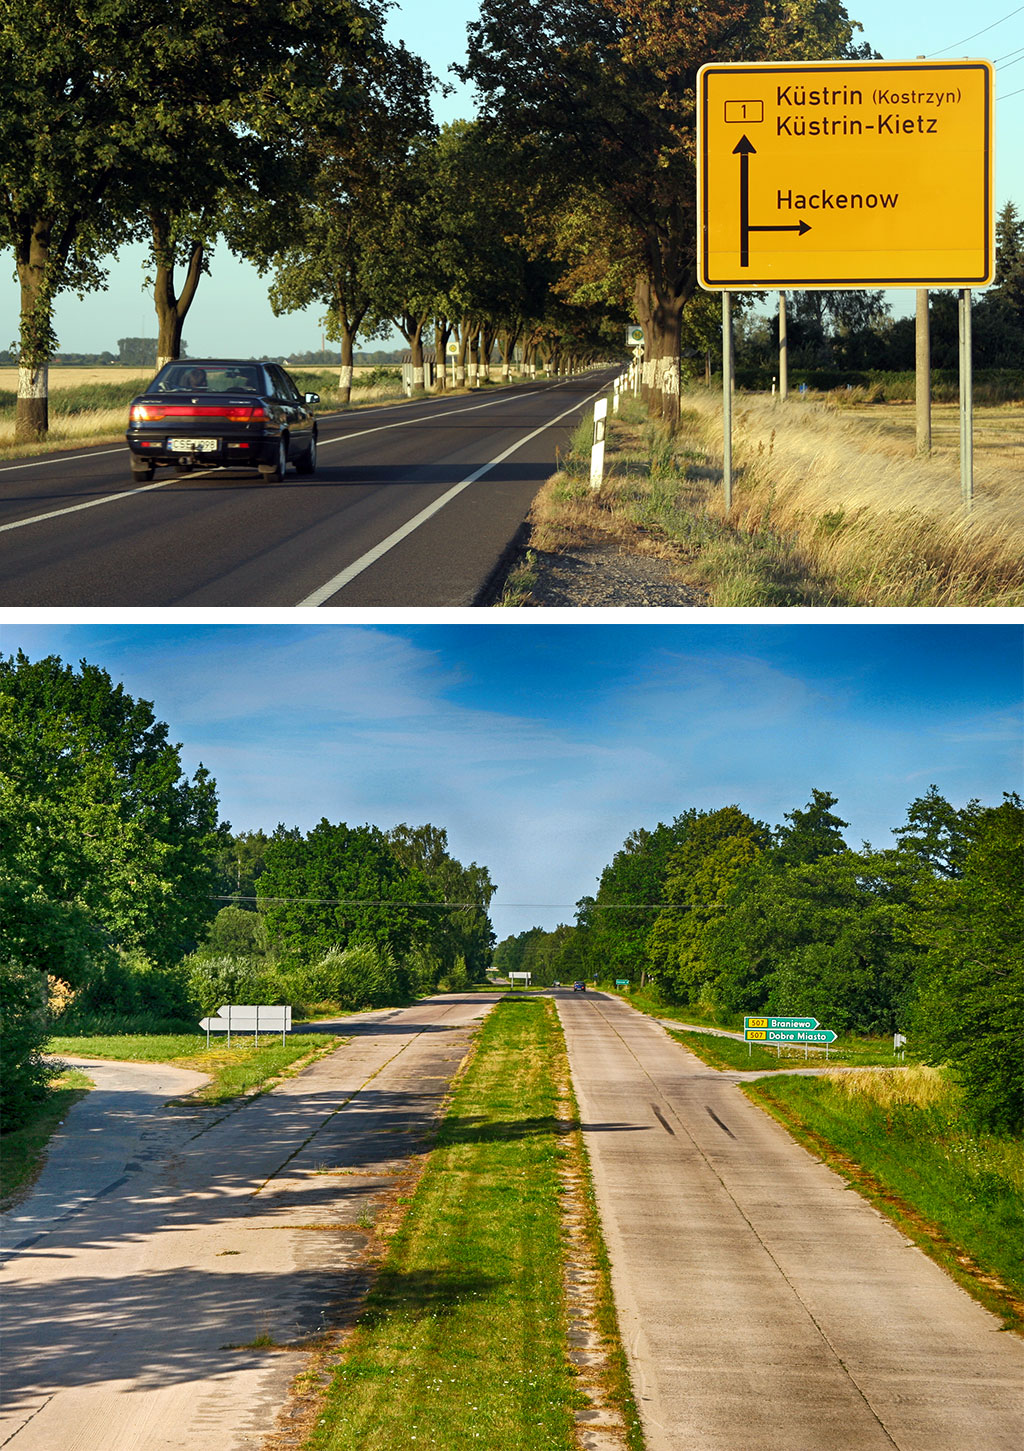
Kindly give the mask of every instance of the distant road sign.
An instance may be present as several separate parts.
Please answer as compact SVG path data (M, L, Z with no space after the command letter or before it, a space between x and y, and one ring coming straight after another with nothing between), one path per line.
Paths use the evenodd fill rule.
M698 74L698 278L705 289L914 286L981 286L993 281L993 69L983 60L709 65Z
M630 326L627 330L627 346L632 347L639 347L643 345L644 341L644 332L642 327L636 326Z
M819 1021L815 1018L748 1016L744 1018L744 1028L767 1029L813 1030L819 1027Z
M746 1029L744 1035L745 1041L752 1042L781 1043L830 1044L836 1041L837 1035L834 1031L825 1029L808 1030Z

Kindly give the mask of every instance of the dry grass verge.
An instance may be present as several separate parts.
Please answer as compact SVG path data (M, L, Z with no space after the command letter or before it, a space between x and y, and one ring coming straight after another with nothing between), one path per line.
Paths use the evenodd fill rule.
M588 486L583 428L563 466L538 495L531 517L531 546L538 551L564 549L589 529L612 534L624 548L662 554L687 584L707 592L715 606L1014 606L1024 601L1024 407L1008 404L976 411L974 508L968 515L960 508L958 434L948 438L957 410L936 409L936 450L929 460L913 457L913 414L904 404L851 410L794 398L784 405L764 396L738 395L734 414L734 506L726 516L722 495L721 401L700 389L684 396L680 429L672 436L628 398L611 424L605 481L596 495Z

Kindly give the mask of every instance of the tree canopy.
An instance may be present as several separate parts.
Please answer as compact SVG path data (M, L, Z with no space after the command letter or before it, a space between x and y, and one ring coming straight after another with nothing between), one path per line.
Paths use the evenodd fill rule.
M21 653L0 659L0 911L3 954L75 985L88 976L96 961L115 948L142 950L157 966L174 963L193 946L214 913L215 853L223 839L214 781L201 765L190 779L181 768L180 747L169 742L167 726L155 718L150 701L135 700L102 669L82 662L78 672L53 655L34 663Z

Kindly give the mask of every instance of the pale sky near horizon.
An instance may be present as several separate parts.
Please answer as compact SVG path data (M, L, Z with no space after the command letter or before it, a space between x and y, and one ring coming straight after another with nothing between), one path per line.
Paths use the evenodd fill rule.
M933 783L958 807L973 798L998 806L1003 792L1022 790L1024 626L1018 623L859 623L853 612L847 622L754 624L690 623L272 624L3 623L0 650L100 665L135 698L151 699L190 775L202 761L217 781L222 815L238 830L296 825L307 831L323 817L352 825L433 824L447 829L453 855L488 866L498 888L492 918L499 937L572 919L575 901L595 890L600 873L632 830L670 820L692 806L705 811L734 803L774 827L817 788L836 795L850 845L888 846L910 803Z
M976 57L996 62L996 209L1012 199L1024 213L1024 8L1006 0L986 0L971 9L949 0L915 0L894 5L890 0L845 0L848 15L863 24L857 40L866 40L887 59ZM231 351L243 356L302 352L320 348L320 308L276 320L267 301L268 278L260 279L253 267L232 257L223 243L214 254L211 276L204 278L186 323L185 338L192 356L223 351L230 337ZM57 302L56 323L60 351L117 351L118 337L156 335L151 293L142 291L145 248L138 244L124 249L111 267L109 289L80 300L66 295ZM424 57L440 79L455 83L447 67L464 58L466 25L478 15L478 0L441 0L436 4L403 0L395 5L388 23L388 36ZM6 347L17 334L18 296L16 282L9 280L0 313L0 347ZM441 122L474 114L471 91L457 84L455 95L435 101L435 112ZM889 293L897 316L913 312L913 291ZM370 349L388 344L368 343Z

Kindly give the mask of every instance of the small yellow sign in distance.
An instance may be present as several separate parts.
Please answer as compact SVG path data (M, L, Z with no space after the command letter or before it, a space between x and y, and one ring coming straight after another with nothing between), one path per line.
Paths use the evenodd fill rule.
M995 262L993 222L993 70L988 60L890 62L886 61L708 65L698 74L698 279L706 290L825 287L982 286L993 281Z

